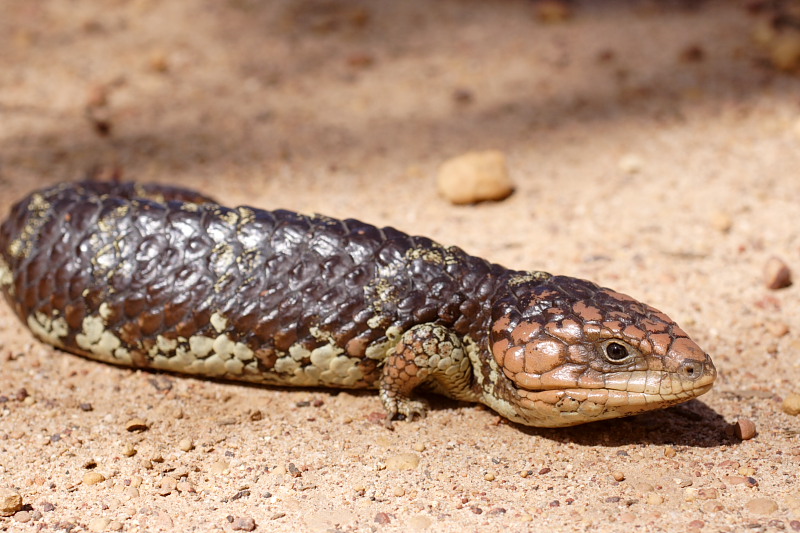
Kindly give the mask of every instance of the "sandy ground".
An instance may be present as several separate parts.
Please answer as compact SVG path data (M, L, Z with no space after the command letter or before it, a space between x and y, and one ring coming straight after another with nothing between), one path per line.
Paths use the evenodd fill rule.
M750 41L754 21L738 1L582 1L566 24L545 24L535 19L533 3L518 0L362 1L149 0L0 2L0 212L32 189L64 180L114 176L195 187L225 202L357 218L434 238L511 267L539 269L591 279L649 302L678 320L713 357L720 372L716 387L701 400L654 414L563 430L539 430L514 426L482 407L437 400L428 419L385 430L375 394L312 390L274 390L119 369L62 353L36 342L2 304L0 313L0 488L19 492L26 508L0 523L7 531L235 531L470 531L685 531L800 530L800 420L781 411L783 398L800 388L800 284L776 292L765 288L762 271L770 256L780 257L800 276L800 78L773 72ZM465 151L491 148L505 152L517 190L508 200L469 207L450 206L435 193L435 173L441 161ZM758 436L742 442L731 435L729 425L744 417L756 423ZM126 431L132 419L142 419L145 431Z

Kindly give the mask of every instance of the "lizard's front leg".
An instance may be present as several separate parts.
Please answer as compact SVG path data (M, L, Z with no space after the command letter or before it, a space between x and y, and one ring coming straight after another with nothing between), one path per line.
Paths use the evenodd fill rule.
M461 341L455 333L441 325L428 323L414 326L403 334L394 351L385 359L380 386L380 398L389 416L389 421L399 414L408 419L425 416L428 406L424 400L412 398L412 392L420 386L455 399L469 401L477 401L477 395L472 389L472 369L470 360Z

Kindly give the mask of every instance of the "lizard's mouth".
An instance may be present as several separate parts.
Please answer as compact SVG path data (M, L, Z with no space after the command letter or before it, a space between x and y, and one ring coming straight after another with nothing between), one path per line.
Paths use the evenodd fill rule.
M517 389L518 399L518 414L530 424L546 427L561 427L625 416L670 406L690 400L707 392L712 388L717 372L711 367L702 376L689 378L676 373L651 371L614 373L604 376L605 386L593 388L575 388L573 383L565 384L565 388L558 388L556 383L546 390L531 390Z

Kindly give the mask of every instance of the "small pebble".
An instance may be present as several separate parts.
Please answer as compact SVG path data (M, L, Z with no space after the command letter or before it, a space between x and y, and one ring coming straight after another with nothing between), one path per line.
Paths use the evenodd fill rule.
M166 476L162 478L159 484L161 489L171 491L177 489L178 481L174 477L170 476Z
M612 477L613 477L615 481L620 482L624 480L625 480L625 475L623 472L619 471L615 471L612 473Z
M188 452L194 449L194 444L192 440L188 438L183 438L178 444L178 448L184 452Z
M391 518L387 513L383 512L377 512L374 518L374 522L383 525L389 524L391 522Z
M163 452L161 450L157 449L158 450L153 450L152 454L149 458L151 462L158 463L163 463L165 460L163 456Z
M783 411L787 414L793 416L797 416L800 412L800 394L792 393L787 396L784 400L782 406Z
M699 490L697 495L699 499L704 500L716 499L719 497L718 490L714 488L704 488Z
M110 519L105 518L101 517L96 517L91 520L88 525L88 530L95 532L100 532L105 531L108 527L110 523Z
M98 472L87 472L83 477L82 483L85 485L94 485L102 482L106 480L105 476Z
M256 529L256 524L253 518L249 517L239 517L234 520L232 525L232 529L236 531L252 531Z
M664 451L664 456L669 458L673 458L677 455L677 451L672 447L667 447Z
M658 505L662 504L664 500L662 496L660 494L656 493L652 492L654 493L649 493L647 496L647 503L651 505Z
M291 462L287 464L287 470L290 475L291 476L295 478L302 477L302 472Z
M749 466L741 466L737 471L740 475L745 476L753 476L756 472L754 468Z
M644 168L644 160L638 154L627 154L622 156L618 162L618 166L620 170L627 174L637 174Z
M0 491L0 516L10 516L22 509L23 505L21 496L17 491L3 487Z
M701 529L705 526L705 522L701 520L694 520L690 522L689 521L688 527L692 529Z
M426 530L432 525L433 521L429 517L422 515L417 515L409 518L406 522L409 528L413 530L420 531Z
M126 456L127 457L131 457L133 456L138 452L132 443L125 443L122 445L122 449L121 451L122 455Z
M26 523L30 521L32 518L32 516L30 512L22 510L23 511L19 511L15 514L14 515L14 519L18 522L22 523Z
M505 199L513 192L514 186L509 177L505 154L499 151L484 151L482 152L469 152L445 161L440 167L437 178L437 185L440 194L453 204L461 205L493 200L497 201Z
M741 440L747 440L751 439L756 436L757 432L754 422L748 419L743 419L738 420L734 426L734 432L735 436Z
M722 212L714 212L711 217L711 223L714 228L718 231L722 233L727 233L731 230L733 223L731 216L726 213Z
M792 278L791 271L784 261L779 258L772 256L766 263L764 269L764 277L766 288L773 290L777 290L788 287L792 285Z
M141 431L148 429L147 423L143 419L135 418L128 421L125 425L125 429L130 432Z
M411 470L416 468L419 464L420 458L417 454L411 453L402 453L390 457L385 460L386 470Z
M767 331L772 335L777 338L783 337L789 333L790 329L788 325L783 322L777 321L775 322L769 322L765 324Z
M400 487L396 487L393 491L394 496L399 497L401 497L405 495L405 493L406 493L404 489Z
M709 513L714 512L718 512L724 510L724 508L719 502L715 500L711 500L704 503L702 506L703 511Z
M778 505L774 500L762 497L760 498L756 498L749 501L745 504L745 508L752 513L765 515L773 513L778 510Z
M426 450L425 444L421 443L416 443L413 445L413 449L418 452L422 452Z
M496 476L494 472L488 472L484 475L484 479L487 481L494 481L496 478Z
M220 460L211 464L209 470L214 474L223 474L229 470L230 466L228 462L224 460ZM285 473L285 468L284 471Z
M164 73L168 71L169 67L168 60L166 54L162 51L154 51L151 55L149 59L149 66L152 71L159 73Z

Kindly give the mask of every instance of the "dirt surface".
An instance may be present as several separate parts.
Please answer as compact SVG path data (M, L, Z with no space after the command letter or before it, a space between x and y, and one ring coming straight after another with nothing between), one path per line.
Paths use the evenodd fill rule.
M565 23L538 21L535 4L522 0L361 1L147 0L98 2L1 0L0 8L0 212L29 191L58 181L113 177L194 187L224 202L356 218L421 234L511 267L543 270L592 279L657 306L678 321L713 357L720 374L714 390L697 401L653 414L562 430L538 430L509 424L485 408L437 399L427 420L383 428L379 400L371 393L257 388L116 368L59 352L36 341L3 304L0 317L0 491L20 494L24 509L0 521L0 529L12 531L474 531L685 531L800 530L800 420L782 412L782 400L800 389L800 285L769 291L762 276L767 261L775 255L800 275L800 78L772 71L750 40L754 21L739 1L582 1ZM517 191L505 201L456 208L436 195L435 170L450 156L484 148L504 151ZM758 436L741 442L730 429L739 418L754 421Z

